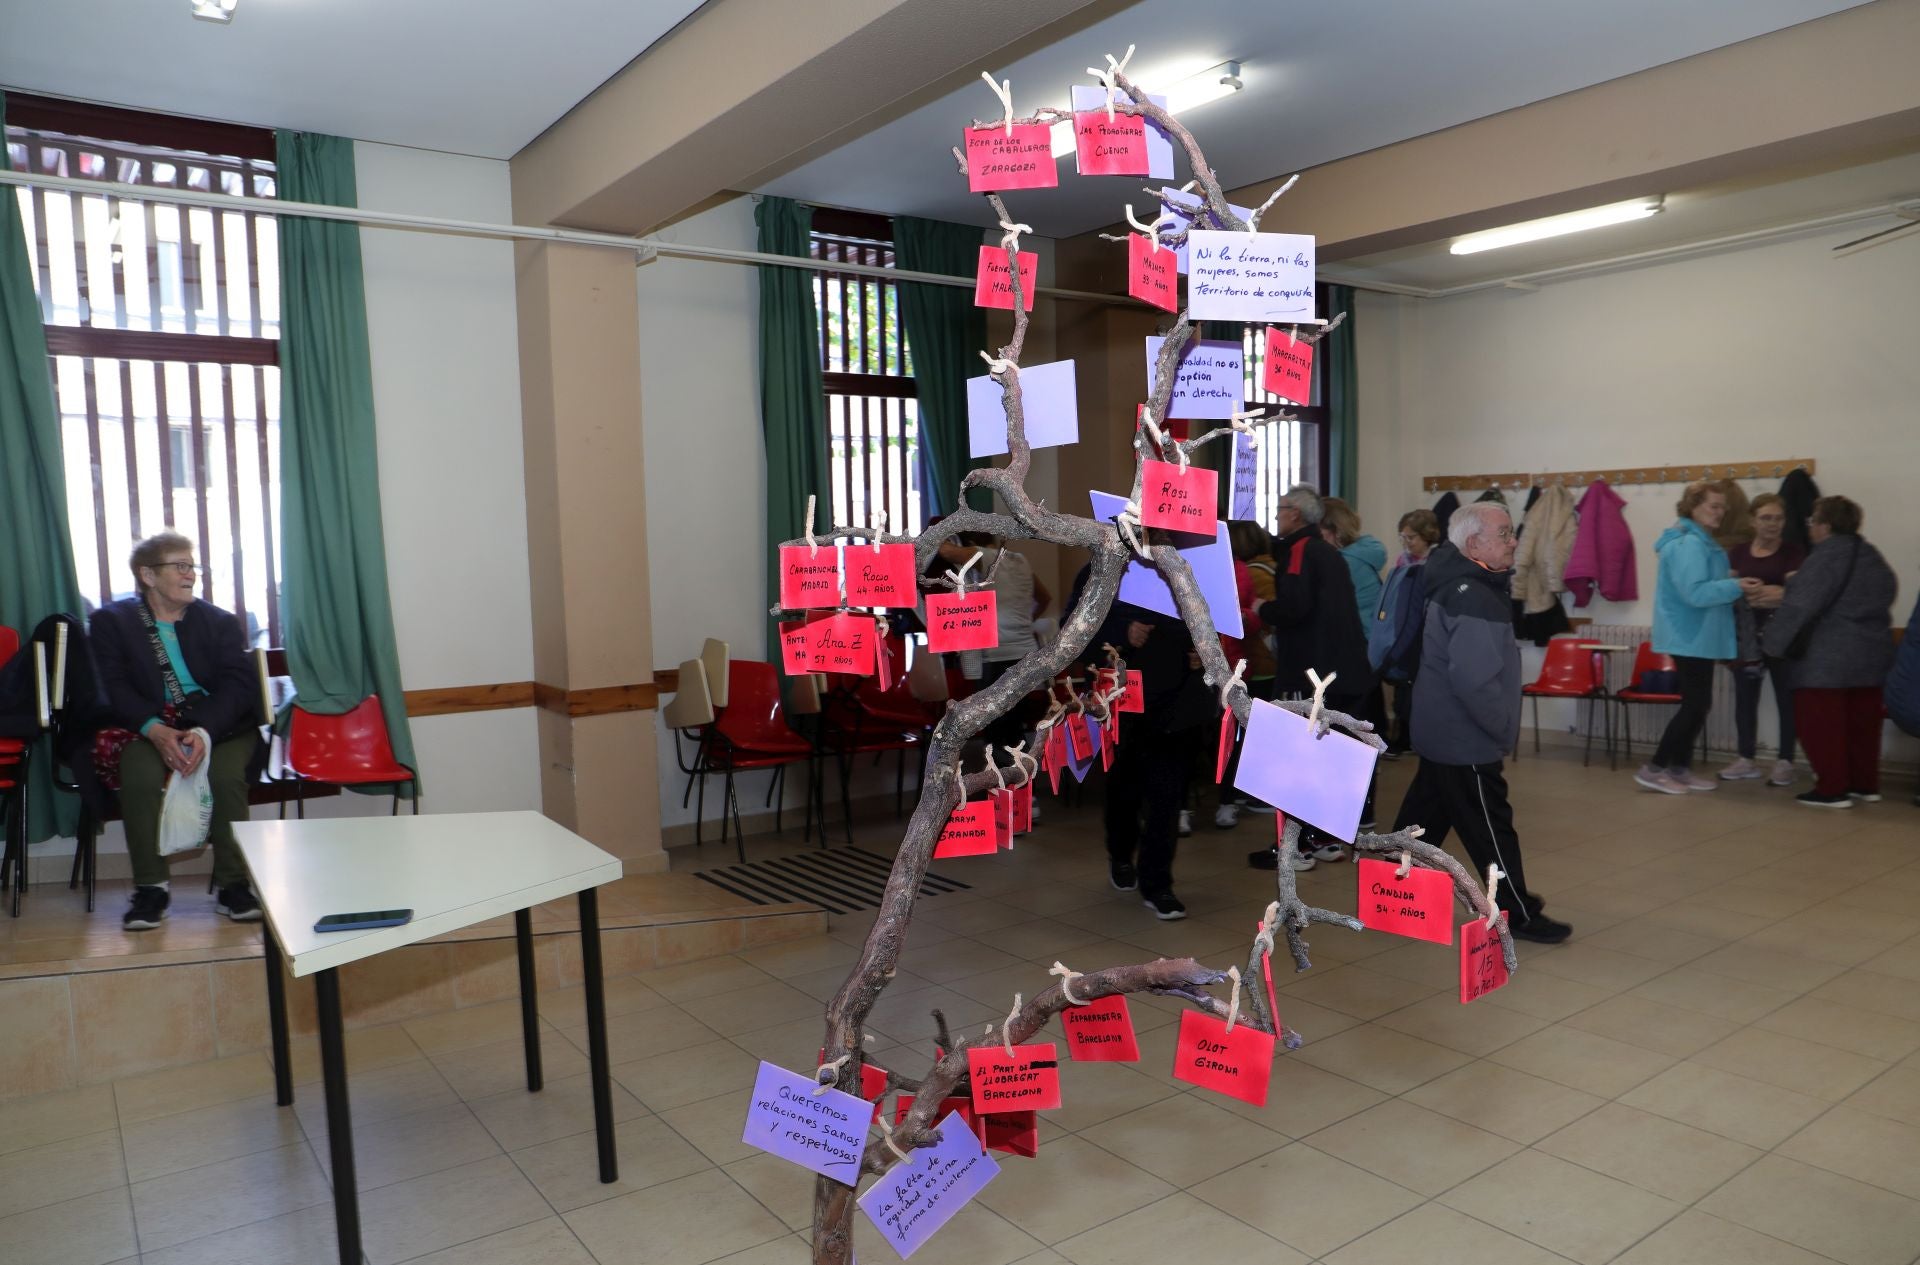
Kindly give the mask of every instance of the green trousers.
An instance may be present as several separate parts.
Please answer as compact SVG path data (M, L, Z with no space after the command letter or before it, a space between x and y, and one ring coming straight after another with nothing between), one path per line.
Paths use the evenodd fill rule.
M159 817L167 771L158 749L144 739L126 746L120 761L120 798L134 884L154 886L168 880L168 861L160 856L158 847ZM232 822L247 819L249 811L246 769L257 741L252 735L241 735L213 745L209 778L215 807L209 838L213 851L213 877L221 889L246 881L247 872L232 829Z

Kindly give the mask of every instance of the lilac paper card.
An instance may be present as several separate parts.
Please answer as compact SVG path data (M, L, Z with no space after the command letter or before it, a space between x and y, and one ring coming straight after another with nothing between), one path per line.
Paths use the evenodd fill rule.
M1191 212L1202 206L1202 198L1196 193L1188 193L1172 187L1162 187L1161 194L1163 212L1171 213L1178 219L1167 231L1172 232L1191 225ZM1177 271L1183 275L1188 272L1188 251L1184 242L1176 248ZM1250 220L1254 209L1229 204L1230 210L1243 220Z
M1064 360L1019 368L1026 436L1031 449L1077 443L1077 400L1074 361ZM1004 454L1009 452L1003 389L989 374L967 380L968 419L970 456L978 458Z
M1235 450L1229 518L1234 520L1259 521L1256 507L1259 458L1259 449L1255 436L1243 433L1235 435Z
M1149 168L1146 179L1174 180L1174 160L1172 139L1156 125L1148 119L1145 123ZM1071 109L1075 114L1097 110L1104 112L1107 100L1106 89L1099 86L1077 85L1072 87L1070 97ZM1169 99L1164 95L1148 93L1148 101L1165 109ZM1121 99L1127 99L1125 93L1119 93Z
M958 1111L944 1119L934 1132L939 1141L934 1147L911 1150L909 1160L895 1165L858 1199L858 1205L900 1258L908 1258L999 1174L999 1166L985 1151Z
M873 1107L869 1102L834 1088L816 1096L814 1078L762 1061L756 1078L741 1140L747 1144L848 1185L856 1185Z
M1179 548L1179 553L1187 560L1219 634L1239 638L1244 632L1227 526L1223 521L1217 525L1214 543ZM1172 592L1157 570L1137 557L1130 561L1123 577L1117 599L1157 613L1180 616ZM1126 498L1092 490L1093 517L1100 520L1111 520L1125 508Z
M1235 787L1342 841L1351 842L1356 834L1377 757L1374 747L1334 730L1316 740L1311 722L1289 710L1261 700L1254 700L1243 740Z
M1245 388L1242 344L1236 340L1192 339L1178 365L1167 414L1170 418L1205 420L1226 420L1240 408L1245 398ZM1150 387L1164 338L1149 335L1145 340L1148 383Z

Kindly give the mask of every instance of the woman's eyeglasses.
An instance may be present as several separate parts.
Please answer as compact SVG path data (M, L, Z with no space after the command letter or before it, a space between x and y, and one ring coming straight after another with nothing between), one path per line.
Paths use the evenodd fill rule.
M171 568L181 575L186 576L198 575L200 569L195 563L187 562L172 561L155 564L155 570Z

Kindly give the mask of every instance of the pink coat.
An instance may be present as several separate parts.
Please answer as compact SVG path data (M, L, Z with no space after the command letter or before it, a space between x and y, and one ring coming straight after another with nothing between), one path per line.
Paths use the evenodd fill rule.
M1633 540L1623 515L1624 501L1603 479L1592 482L1577 505L1578 530L1564 576L1565 587L1573 593L1575 607L1587 607L1597 586L1602 597L1613 602L1637 600L1637 570Z

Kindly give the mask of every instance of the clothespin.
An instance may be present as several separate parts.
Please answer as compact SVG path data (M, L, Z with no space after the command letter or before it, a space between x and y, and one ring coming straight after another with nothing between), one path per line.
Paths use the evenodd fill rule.
M990 73L983 71L981 77L1000 100L1003 105L1005 134L1010 139L1014 122L1014 113L1010 89L1010 80L996 82Z
M1396 879L1405 879L1409 873L1411 866L1411 856L1409 851L1403 849L1399 855L1399 863L1395 873Z
M1095 68L1087 68L1087 73L1099 79L1107 90L1106 108L1109 124L1114 121L1115 114L1114 103L1117 90L1117 78L1124 70L1135 50L1134 45L1129 45L1127 52L1117 63L1111 54L1106 54L1107 70L1103 71Z
M1225 1029L1229 1034L1236 1024L1241 990L1241 977L1238 967L1229 967L1228 976L1232 982L1232 992L1230 1002L1229 1014L1225 1022Z
M1003 219L998 222L1003 231L1002 244L1003 249L1010 251L1017 252L1019 236L1023 233L1033 232L1031 226L1021 223L1015 223Z
M880 551L888 521L888 516L885 508L880 508L877 512L878 527L871 540L872 550L876 554Z
M1231 428L1237 432L1251 435L1256 433L1256 427L1250 424L1252 419L1264 419L1266 412L1265 406L1245 412L1234 412L1228 419Z
M1013 361L991 357L986 351L979 351L979 355L988 364L991 376L1000 376L1015 366Z
M1320 715L1326 690L1337 678L1337 672L1328 674L1323 680L1314 668L1308 668L1307 675L1314 688L1314 695L1308 721L1317 728L1320 722Z
M841 1068L853 1057L849 1054L823 1064L816 1071L816 1086L812 1092L815 1097L821 1096L834 1086Z

